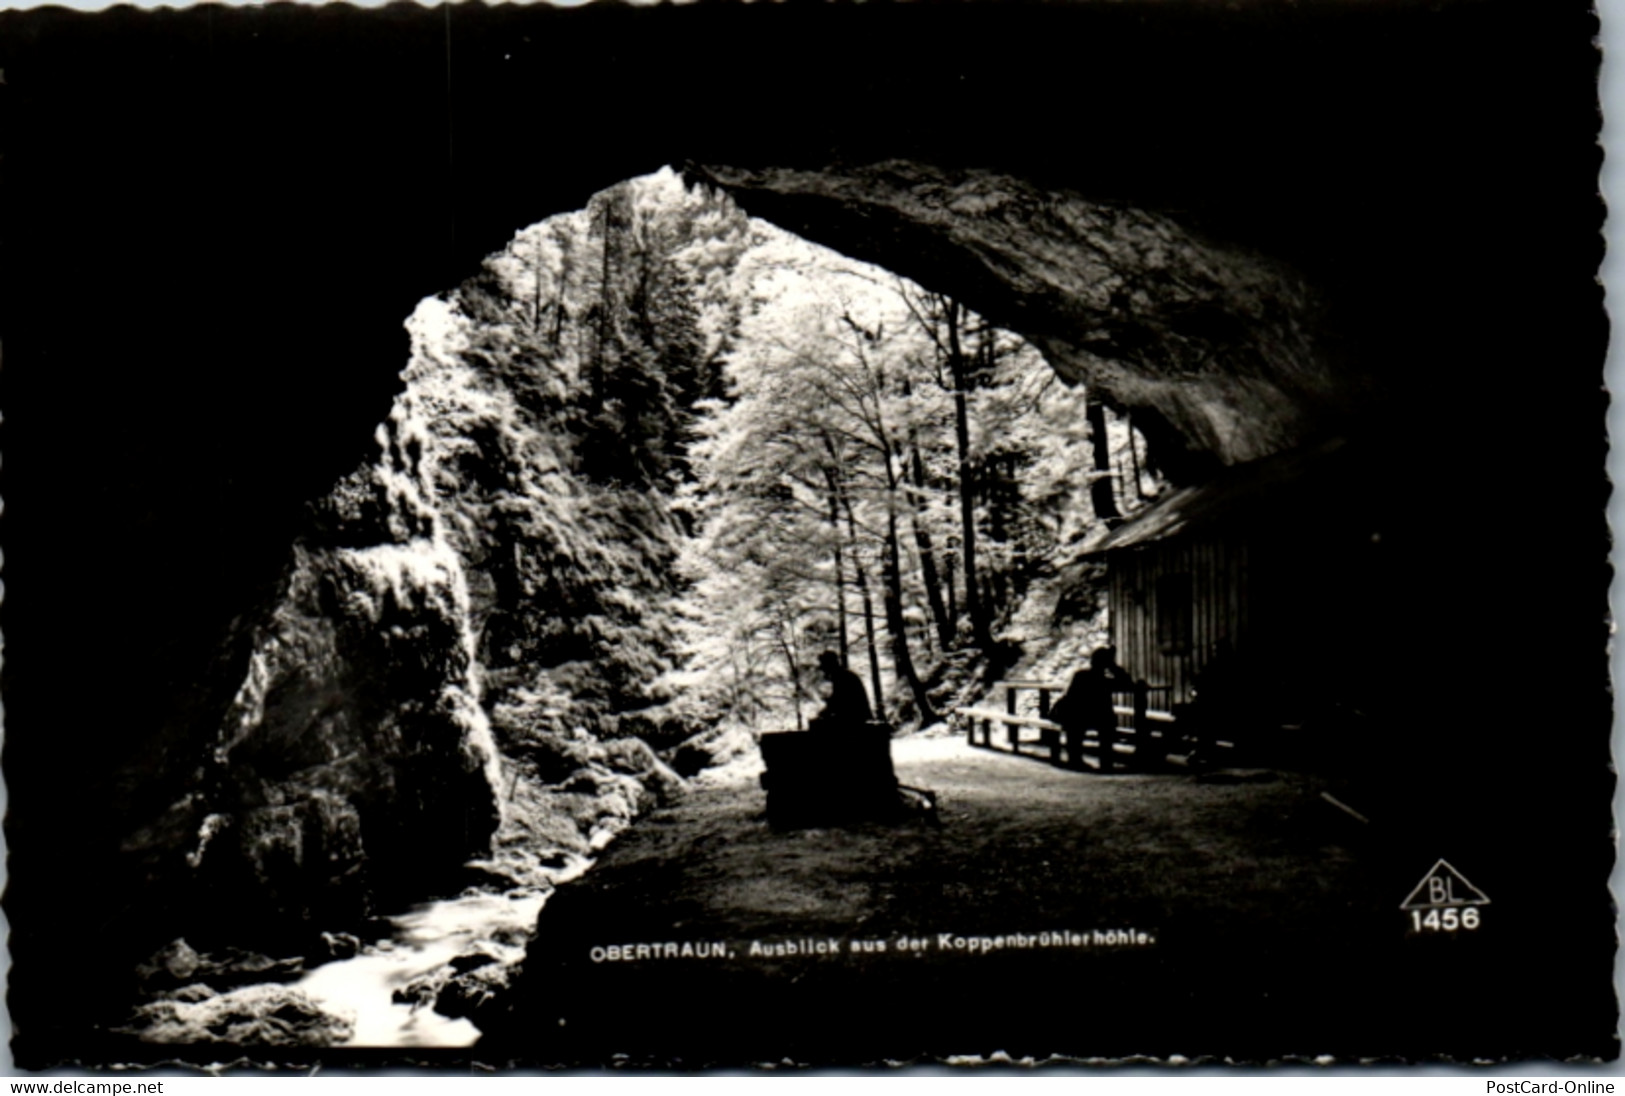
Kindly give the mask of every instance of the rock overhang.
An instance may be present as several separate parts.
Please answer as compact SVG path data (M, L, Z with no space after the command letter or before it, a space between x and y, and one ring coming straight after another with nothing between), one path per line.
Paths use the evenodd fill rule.
M804 237L904 275L933 291L946 293L1036 345L1064 380L1089 386L1111 405L1131 411L1169 469L1254 461L1335 431L1367 394L1371 378L1335 365L1323 345L1324 306L1316 289L1288 264L1190 230L1168 214L1120 202L1093 201L1074 191L1043 189L1018 176L986 170L950 170L919 161L895 160L863 166L836 165L820 169L688 165L685 178L725 190L745 209Z

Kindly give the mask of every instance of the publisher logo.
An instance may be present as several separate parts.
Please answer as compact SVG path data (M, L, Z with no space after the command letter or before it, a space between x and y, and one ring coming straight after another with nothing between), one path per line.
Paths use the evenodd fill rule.
M1414 934L1449 933L1478 930L1483 922L1482 906L1489 904L1490 899L1443 858L1436 862L1399 907L1409 913L1410 932Z

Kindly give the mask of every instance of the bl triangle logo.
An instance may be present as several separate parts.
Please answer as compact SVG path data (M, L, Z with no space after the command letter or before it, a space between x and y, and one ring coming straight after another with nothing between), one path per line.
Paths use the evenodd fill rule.
M1488 904L1491 900L1445 860L1439 859L1401 905L1404 910Z

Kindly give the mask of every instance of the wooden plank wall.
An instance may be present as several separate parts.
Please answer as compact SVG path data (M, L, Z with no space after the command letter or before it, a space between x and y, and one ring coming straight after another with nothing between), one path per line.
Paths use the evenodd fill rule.
M1240 540L1214 536L1159 542L1114 552L1108 558L1110 627L1120 663L1137 679L1172 686L1170 690L1150 694L1152 708L1191 701L1193 679L1214 655L1221 640L1228 640L1233 650L1244 649L1248 623L1248 547ZM1159 634L1158 579L1183 573L1191 575L1190 642L1185 650L1167 650Z

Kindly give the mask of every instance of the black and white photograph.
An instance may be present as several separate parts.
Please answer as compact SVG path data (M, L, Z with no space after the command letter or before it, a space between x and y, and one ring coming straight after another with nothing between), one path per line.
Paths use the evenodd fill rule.
M272 5L0 10L0 489L9 1048L18 1070L643 1071L1064 1067L1607 1065L1618 1059L1609 506L1599 16L1582 0L954 0L637 4Z

